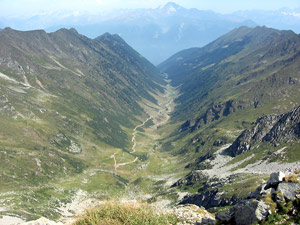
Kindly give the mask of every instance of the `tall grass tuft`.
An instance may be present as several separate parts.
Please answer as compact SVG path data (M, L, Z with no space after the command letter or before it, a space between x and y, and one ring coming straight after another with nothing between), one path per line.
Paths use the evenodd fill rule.
M147 204L139 203L126 203L108 202L105 204L101 205L96 208L92 210L87 211L86 214L79 217L77 221L74 222L73 225L134 225L166 225L177 224L178 220L175 215L169 215L160 213L155 210Z

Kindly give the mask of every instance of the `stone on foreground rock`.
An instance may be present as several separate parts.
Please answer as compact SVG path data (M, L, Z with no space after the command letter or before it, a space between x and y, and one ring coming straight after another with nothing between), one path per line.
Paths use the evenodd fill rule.
M269 185L272 187L275 185L276 185L282 181L284 180L282 179L286 176L285 175L284 173L280 171L281 172L272 173L270 176L270 178L267 183Z
M175 207L172 211L178 218L183 220L185 222L182 224L187 224L196 225L194 224L203 225L211 225L215 224L215 217L210 213L203 208L201 208L195 205L189 204L185 205L179 205Z
M300 183L280 183L278 186L277 191L282 193L287 201L292 201L296 199L296 195L300 190Z

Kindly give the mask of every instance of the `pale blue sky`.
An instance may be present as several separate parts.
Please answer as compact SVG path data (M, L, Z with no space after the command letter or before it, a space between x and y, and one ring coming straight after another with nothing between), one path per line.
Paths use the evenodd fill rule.
M168 0L0 0L0 16L28 16L43 12L63 10L98 12L108 10L115 8L155 8L168 2ZM197 8L202 10L206 10L208 9L223 13L227 13L240 10L262 9L269 10L273 10L285 7L293 9L294 8L300 8L300 0L249 0L245 1L241 0L174 0L174 2L187 8Z

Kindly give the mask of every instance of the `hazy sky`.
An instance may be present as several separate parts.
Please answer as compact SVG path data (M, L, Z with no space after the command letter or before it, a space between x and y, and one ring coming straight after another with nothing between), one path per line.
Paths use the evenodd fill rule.
M94 12L98 12L108 10L115 8L155 8L168 2L168 0L0 0L0 16L29 16L34 14L51 11L50 12L61 10L83 11ZM241 0L174 0L174 2L187 8L196 8L205 10L210 9L219 12L226 13L239 10L256 9L260 9L273 10L285 7L293 9L294 8L300 8L300 0L249 0L245 1Z

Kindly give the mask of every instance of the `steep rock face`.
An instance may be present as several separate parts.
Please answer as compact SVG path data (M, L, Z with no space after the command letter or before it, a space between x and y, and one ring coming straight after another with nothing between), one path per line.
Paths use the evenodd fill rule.
M263 139L263 141L274 143L279 142L288 141L286 142L293 141L299 141L300 137L300 107L296 107L298 108L294 108L291 112L284 114L266 135Z
M245 130L233 143L228 149L229 152L234 156L241 154L247 151L251 150L253 144L263 140L263 139L269 132L277 121L280 116L274 115L263 115L255 121L252 128L250 129Z
M269 142L273 144L283 142L300 141L300 107L296 107L291 111L285 114L279 115L264 115L257 119L252 128L244 131L233 143L228 149L228 151L231 155L235 156L251 150L261 142Z

